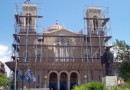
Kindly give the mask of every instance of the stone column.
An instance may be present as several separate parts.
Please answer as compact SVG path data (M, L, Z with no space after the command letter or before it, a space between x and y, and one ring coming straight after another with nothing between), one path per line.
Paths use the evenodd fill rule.
M80 80L80 75L78 73L77 77L78 75L78 85L80 85L81 81L80 83L81 78Z
M60 90L60 74L58 72L57 78L58 76L57 80L58 78L58 90Z
M68 73L68 78L67 82L68 80L67 85L67 90L70 90L70 75Z

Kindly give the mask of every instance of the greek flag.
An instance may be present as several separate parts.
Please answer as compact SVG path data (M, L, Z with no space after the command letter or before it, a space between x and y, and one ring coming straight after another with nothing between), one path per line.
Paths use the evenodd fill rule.
M28 76L27 78L24 74L21 76L21 80L28 80Z
M16 76L21 78L22 74L22 73L19 68L16 72Z
M31 78L32 78L32 73L30 69L27 69L26 73L25 71L25 76Z
M35 76L33 75L30 69L27 69L26 74L25 72L25 76L27 79L25 80L29 83L37 81L36 80Z

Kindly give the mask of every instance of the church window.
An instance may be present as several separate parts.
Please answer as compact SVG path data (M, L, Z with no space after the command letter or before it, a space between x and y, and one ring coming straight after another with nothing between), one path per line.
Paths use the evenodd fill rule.
M26 25L28 25L29 23L29 26L32 22L32 18L30 13L27 13L26 16Z
M90 70L91 76L91 80L93 80L93 70Z
M37 78L37 82L40 83L40 76L38 74Z
M94 30L95 32L98 28L98 20L97 16L94 16L93 19L93 24Z
M41 60L40 61L41 57L41 47L37 47L36 50L35 55L36 53L36 62L40 62Z
M87 62L87 55L85 53L84 57L84 61Z
M30 31L32 28L32 17L30 16L33 16L29 13L27 13L25 19L26 29Z
M25 51L23 55L24 61L22 62L28 62L29 61L30 53L27 51Z
M69 41L63 38L60 38L56 43L55 45L58 46L54 48L55 55L56 59L56 61L60 61L65 62L70 60L68 60L69 54L69 48L67 46L69 45Z
M99 75L99 81L101 81L101 75Z

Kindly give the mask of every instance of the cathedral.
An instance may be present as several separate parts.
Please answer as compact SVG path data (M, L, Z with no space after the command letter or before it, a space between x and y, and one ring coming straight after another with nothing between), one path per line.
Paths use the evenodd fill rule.
M111 36L106 32L110 31L107 29L107 25L109 22L110 18L103 14L102 7L88 7L85 13L85 17L83 17L84 19L87 33L83 33L83 31L75 32L68 29L58 23L56 23L52 25L42 32L41 33L37 33L37 27L36 29L37 24L36 22L37 18L42 18L42 16L37 15L37 6L36 4L28 3L23 3L22 6L22 12L18 13L15 14L15 31L13 35L14 37L14 42L12 45L13 49L12 53L12 61L6 63L9 68L16 74L17 74L17 70L20 70L22 74L25 74L28 69L29 69L37 79L33 82L29 83L23 80L15 75L16 82L17 88L49 88L52 90L70 90L72 89L74 85L78 85L89 82L94 81L101 81L102 78L105 72L104 71L104 65L101 64L101 57L103 54L106 46L111 38Z

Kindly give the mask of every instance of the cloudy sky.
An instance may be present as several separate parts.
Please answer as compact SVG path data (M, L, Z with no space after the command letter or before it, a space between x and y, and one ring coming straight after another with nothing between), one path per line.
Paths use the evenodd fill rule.
M0 61L4 63L11 60L10 59L11 52L8 47L9 46L0 45ZM9 71L10 72L7 66L5 65L6 70L8 73L7 73L9 77Z

